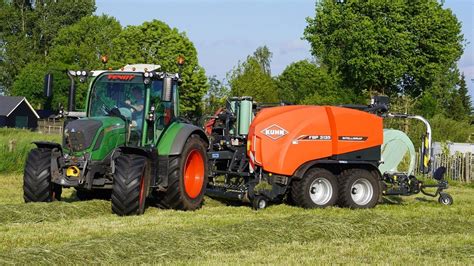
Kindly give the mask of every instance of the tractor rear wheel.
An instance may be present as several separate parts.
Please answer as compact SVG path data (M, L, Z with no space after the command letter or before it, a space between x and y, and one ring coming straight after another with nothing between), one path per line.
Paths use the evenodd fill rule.
M54 200L60 200L61 198L62 187L51 182L51 172L50 168L51 164L51 149L41 149L37 148L30 151L27 158L24 173L24 183L23 187L24 193L24 198L25 202L50 202Z
M372 208L377 204L380 194L379 182L373 174L367 170L363 169L350 169L342 172L339 179L340 184L339 205L355 209L358 208Z
M336 177L328 170L320 168L314 168L307 171L302 179L293 181L290 194L292 201L298 206L306 208L322 208L334 205L336 203L338 194L338 185Z
M147 158L143 156L134 154L122 154L115 159L115 170L111 196L112 210L115 214L122 216L133 215L140 215L144 213L145 209L145 202L148 188L147 167Z
M166 192L161 192L158 196L159 205L165 208L169 208L181 210L194 210L200 208L202 204L207 183L207 171L208 165L205 145L202 139L197 135L192 135L187 141L184 147L181 155L171 159L169 166L169 184Z

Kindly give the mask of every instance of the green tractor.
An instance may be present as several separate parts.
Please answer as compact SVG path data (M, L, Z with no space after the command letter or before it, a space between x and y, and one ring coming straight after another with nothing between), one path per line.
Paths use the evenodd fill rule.
M147 199L152 199L159 207L183 210L195 210L202 205L208 178L208 165L207 154L208 140L203 130L179 118L179 86L181 82L179 74L160 72L158 65L128 65L120 70L100 71L67 71L72 83L69 92L69 104L63 135L62 144L47 142L34 142L37 147L29 152L24 171L24 202L49 202L60 199L62 188L75 187L77 198L84 199L107 195L111 198L112 211L118 215L144 214ZM70 118L79 113L74 110L75 82L76 78L83 82L90 79L85 111L80 118ZM45 77L45 93L50 96L52 92L52 76Z

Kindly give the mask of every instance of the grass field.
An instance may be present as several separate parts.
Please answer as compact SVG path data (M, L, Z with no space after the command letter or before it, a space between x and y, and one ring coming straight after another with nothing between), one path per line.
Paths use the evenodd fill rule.
M0 173L21 173L23 170L23 166L29 151L36 146L31 142L36 141L47 141L60 143L61 137L60 135L47 134L43 134L36 132L32 132L27 130L7 128L0 128ZM13 141L13 149L10 151L10 141Z
M97 263L116 264L121 263L222 264L319 264L335 263L453 264L474 265L474 186L458 185L447 190L453 195L455 203L451 207L442 206L434 199L425 197L393 198L371 210L351 210L339 208L308 210L284 205L272 206L262 211L256 212L247 207L229 207L207 198L204 208L194 212L184 212L158 209L150 206L144 216L120 217L111 214L110 202L98 200L83 202L76 201L72 188L64 191L64 201L47 204L40 203L23 204L21 174L0 175L0 264L84 264Z

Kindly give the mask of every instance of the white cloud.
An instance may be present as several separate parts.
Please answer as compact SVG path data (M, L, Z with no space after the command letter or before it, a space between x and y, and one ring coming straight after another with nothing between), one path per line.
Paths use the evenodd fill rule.
M292 40L286 41L280 44L279 51L280 55L285 55L291 53L298 52L305 52L309 51L310 47L308 43L306 41L299 39L294 39L296 40Z

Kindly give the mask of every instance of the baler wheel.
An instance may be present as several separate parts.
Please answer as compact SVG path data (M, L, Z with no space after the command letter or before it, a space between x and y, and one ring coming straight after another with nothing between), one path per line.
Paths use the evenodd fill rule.
M116 214L121 216L134 215L140 215L144 213L145 209L145 201L147 194L148 184L146 172L147 164L147 160L144 156L133 154L123 154L116 158L115 165L114 182L112 188L112 197L111 195L112 211Z
M51 182L51 174L50 170L51 160L51 149L43 149L37 148L30 151L27 158L24 173L24 183L23 187L24 191L24 198L25 202L50 202L54 200L60 200L61 198L62 187Z
M438 197L438 202L443 205L452 205L453 203L453 199L451 195L447 193L443 192L441 192L439 198Z
M200 208L202 204L207 183L207 171L208 167L207 162L206 147L202 139L197 135L191 135L186 142L181 155L175 157L170 160L169 167L168 187L166 192L161 192L157 195L158 203L161 207L182 210L194 210Z
M293 181L291 187L291 198L295 203L298 206L306 208L322 208L334 205L336 203L338 194L338 185L336 177L328 170L320 168L312 168L306 172L302 179Z
M265 197L261 196L256 196L252 202L252 208L255 210L260 210L265 209L268 205L268 201Z
M380 194L380 189L378 181L374 175L367 170L363 169L349 169L342 172L339 178L340 185L339 205L355 209L358 208L372 208L377 204Z

